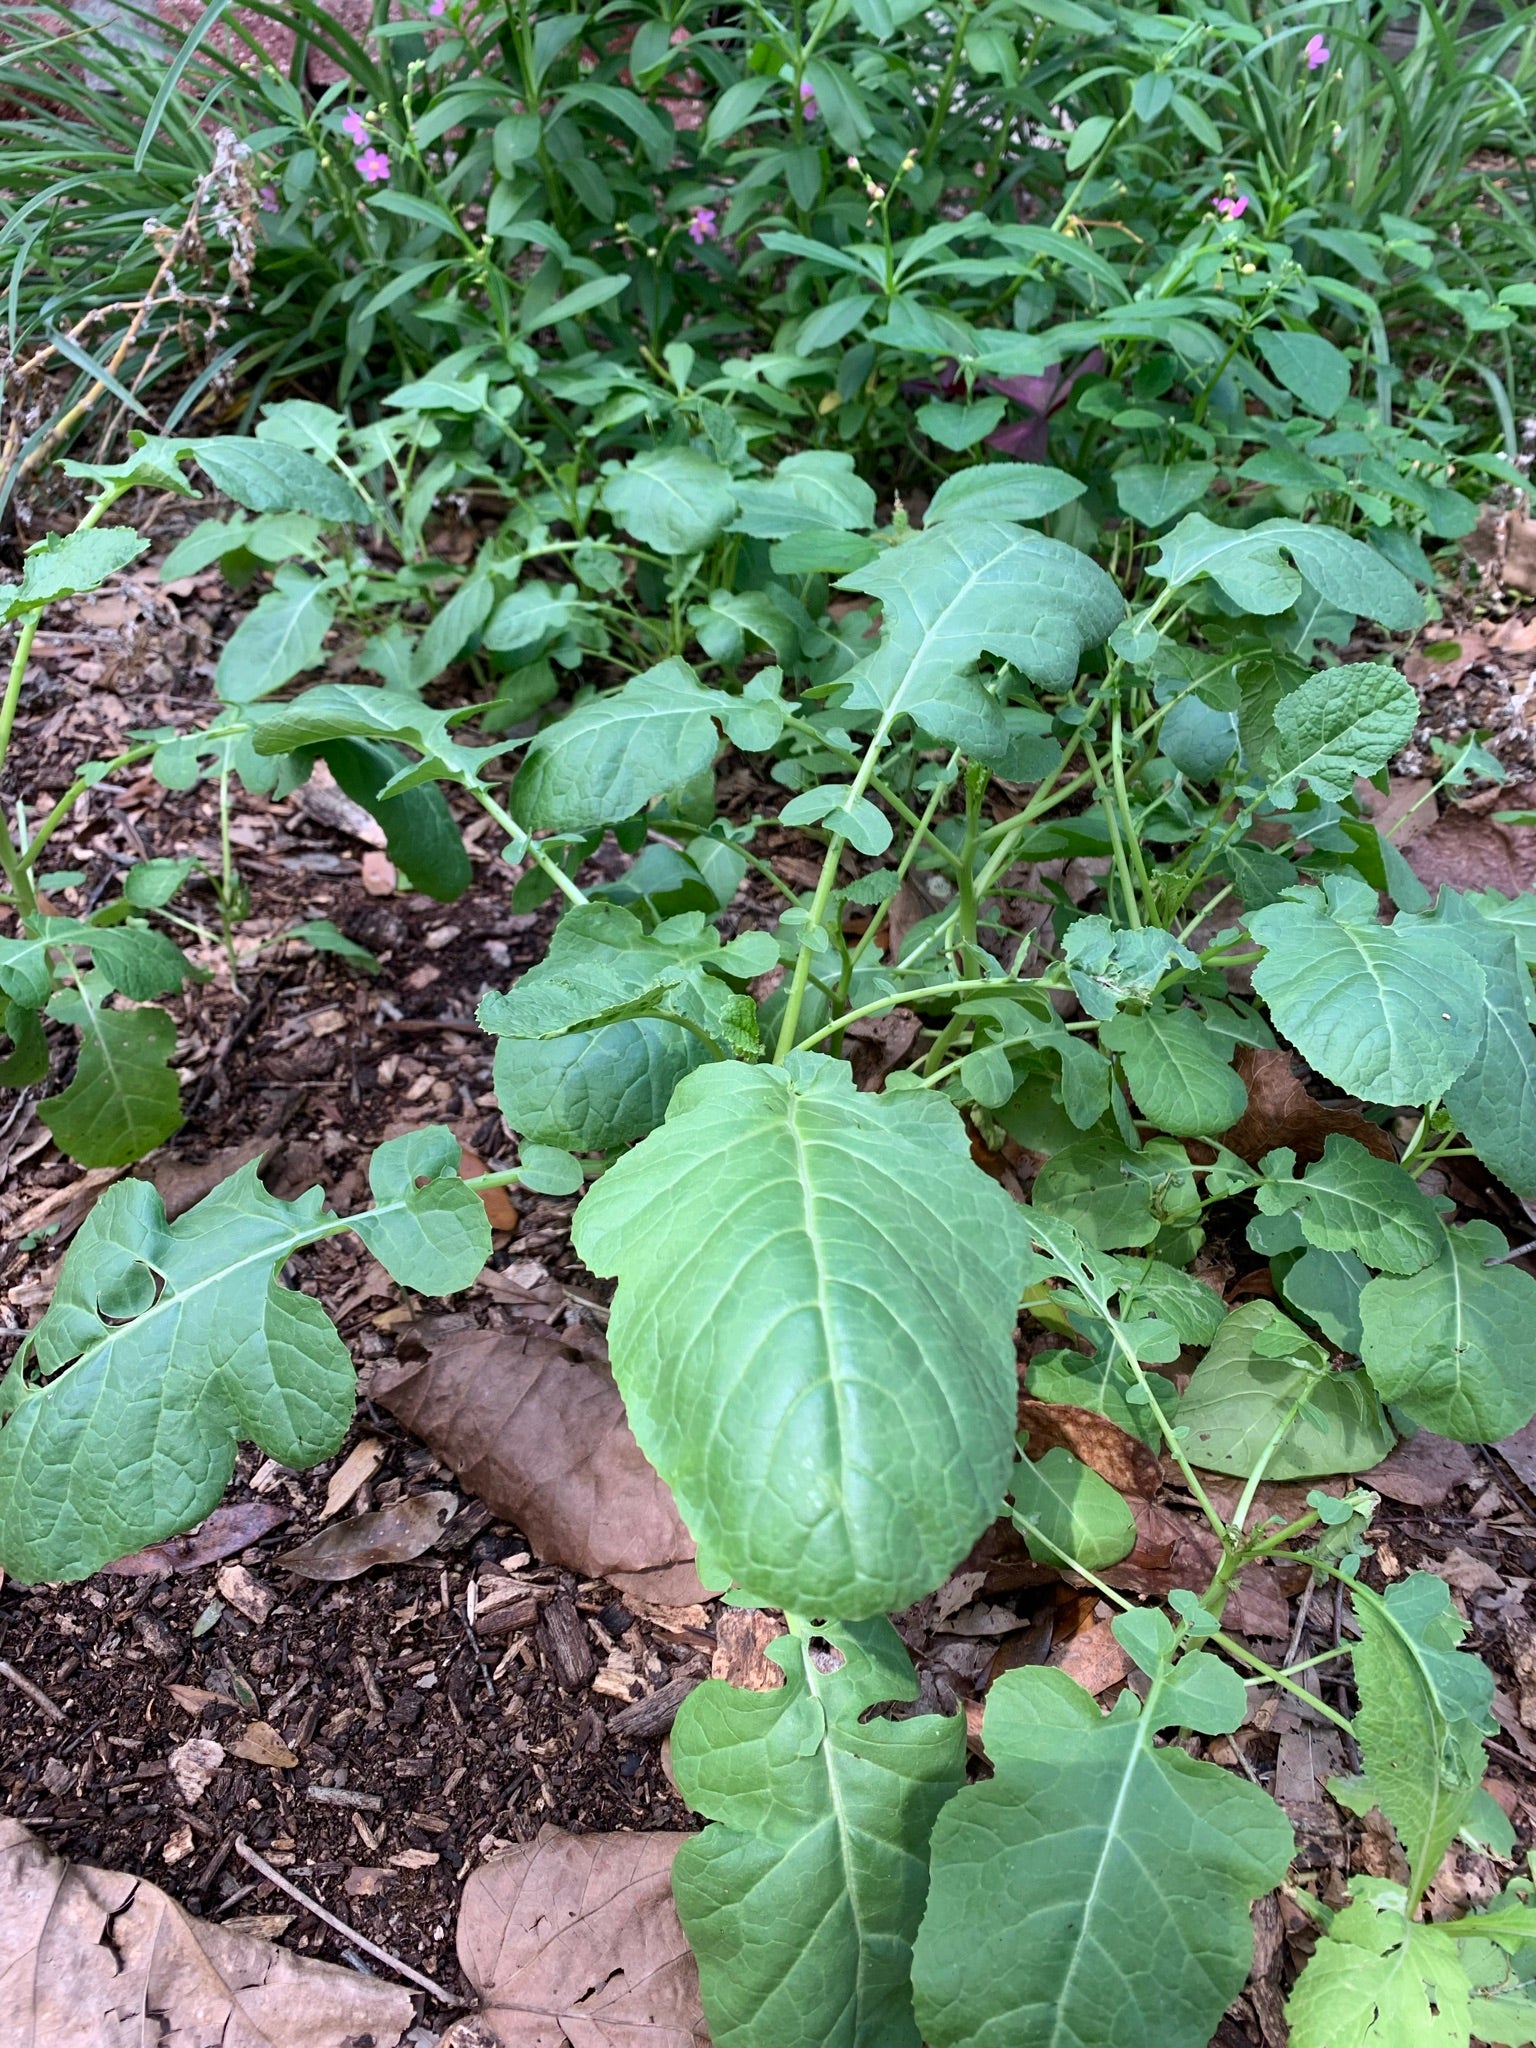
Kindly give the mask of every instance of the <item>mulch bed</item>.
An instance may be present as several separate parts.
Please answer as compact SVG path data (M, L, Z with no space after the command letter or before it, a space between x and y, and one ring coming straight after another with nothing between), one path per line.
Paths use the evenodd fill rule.
M6 1811L70 1857L144 1873L192 1910L218 1919L259 1915L298 1951L376 1968L242 1861L236 1836L364 1935L465 1997L452 1946L458 1894L470 1867L549 1821L571 1830L692 1827L663 1768L662 1736L612 1728L624 1704L591 1688L592 1671L623 1646L650 1691L708 1670L716 1608L636 1615L610 1587L542 1564L519 1533L470 1500L423 1558L334 1585L298 1579L271 1560L320 1525L330 1477L360 1438L378 1439L384 1457L345 1513L453 1481L367 1394L370 1369L418 1344L417 1320L443 1307L403 1296L351 1237L303 1254L289 1277L327 1303L363 1374L359 1416L339 1458L295 1475L243 1449L229 1501L283 1509L284 1522L232 1557L155 1579L112 1575L60 1588L0 1587L0 1657L54 1703L56 1715L0 1674L0 1791ZM167 1003L177 1020L187 1124L142 1170L183 1205L224 1174L237 1150L265 1141L271 1189L287 1197L319 1181L342 1211L364 1199L367 1149L406 1124L445 1121L489 1168L510 1162L491 1086L491 1041L473 1027L476 1001L541 958L556 910L515 914L493 834L472 838L474 885L457 904L364 891L362 846L294 801L274 804L236 788L232 834L252 902L236 944L272 941L232 982L219 946L188 942L212 978ZM9 778L35 811L61 792L82 757L116 751L131 728L206 719L216 655L242 605L211 572L167 593L143 570L106 594L52 612L38 645ZM1376 1526L1375 1584L1422 1567L1450 1577L1501 1687L1501 1737L1492 1747L1496 1788L1527 1847L1536 1837L1536 1641L1527 1614L1536 1565L1536 1469L1478 1450L1422 1498L1386 1499ZM982 1546L956 1611L926 1604L903 1620L931 1702L972 1702L997 1670L1081 1645L1085 1668L1104 1618L1092 1602ZM102 1182L58 1155L34 1115L37 1088L0 1108L0 1336L9 1350L46 1303L62 1248ZM56 842L56 866L86 871L59 907L87 911L134 858L192 853L218 867L216 791L169 792L134 770L91 792ZM1391 1869L1393 1848L1324 1799L1321 1778L1347 1765L1282 1706L1212 1751L1277 1791L1299 1827L1303 1861L1340 1897L1349 1871ZM498 1230L492 1275L453 1305L452 1322L512 1326L529 1289L557 1289L565 1321L599 1320L605 1292L570 1251L570 1202L514 1194L515 1226ZM1306 1929L1279 1906L1264 1907L1255 1981L1223 2026L1226 2048L1279 2048L1279 2002ZM1431 727L1516 725L1536 656L1491 651L1440 696L1425 682ZM541 1587L540 1619L503 1636L471 1627L466 1596L510 1572ZM381 959L378 978L280 937L296 921L324 916ZM200 1734L231 1751L204 1795L189 1805L169 1774L168 1753ZM1458 1849L1440 1885L1446 1908L1498 1889L1490 1859ZM252 1721L268 1726L295 1761L265 1764L232 1753ZM1299 1636L1299 1656L1338 1640L1333 1601L1320 1598ZM255 1580L265 1618L245 1613L218 1585L232 1562ZM1526 737L1510 759L1516 777L1536 773ZM751 786L736 769L736 808L750 808ZM569 1627L592 1653L571 1666ZM185 516L172 507L155 552Z

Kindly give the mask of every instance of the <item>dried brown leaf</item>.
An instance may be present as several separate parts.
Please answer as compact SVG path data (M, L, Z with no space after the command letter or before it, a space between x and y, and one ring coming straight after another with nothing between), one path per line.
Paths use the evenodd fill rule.
M1161 1484L1160 1461L1145 1445L1107 1418L1088 1409L1021 1396L1018 1406L1018 1427L1028 1432L1026 1455L1034 1461L1056 1447L1065 1448L1123 1493L1151 1500Z
M300 1958L225 1926L215 1926L189 1916L153 1884L129 1873L68 1864L8 1817L0 1817L0 2038L11 2048L110 2048L144 2039L145 2015L152 2015L152 2038L165 2043L219 2042L222 2048L353 2048L364 2038L381 2048L396 2048L415 2013L407 1992L355 1971Z
M1478 1475L1477 1459L1470 1447L1423 1431L1397 1446L1379 1466L1359 1475L1360 1484L1398 1503L1426 1509L1439 1508L1454 1488L1471 1483Z
M694 1963L678 1921L669 1883L672 1860L687 1836L675 1833L570 1835L546 1825L534 1842L497 1857L469 1875L456 1934L460 1965L483 1999L479 2020L505 2048L551 2048L555 2042L577 2041L594 2048L708 2048Z
M1128 1503L1137 1527L1137 1541L1129 1557L1101 1574L1108 1585L1147 1598L1162 1598L1177 1588L1198 1589L1208 1584L1221 1558L1220 1544L1208 1523L1193 1512L1130 1497ZM1290 1623L1286 1593L1276 1565L1266 1562L1249 1565L1237 1578L1223 1615L1226 1625L1247 1636L1271 1638L1287 1636ZM1297 1568L1304 1584L1305 1568Z
M1051 1654L1050 1663L1095 1695L1123 1682L1131 1669L1129 1659L1112 1632L1110 1621L1104 1618L1079 1631Z
M275 1557L274 1562L305 1578L327 1581L347 1581L377 1566L407 1562L423 1554L434 1543L457 1511L460 1502L453 1493L435 1490L409 1496L385 1508L355 1516L326 1528L305 1542Z
M1517 1433L1493 1447L1496 1452L1526 1486L1536 1490L1536 1420Z
M242 1734L228 1743L227 1754L267 1768L284 1769L295 1767L299 1760L268 1722L258 1720L248 1723Z
M1381 1128L1369 1122L1353 1107L1329 1109L1314 1099L1293 1070L1289 1053L1277 1048L1239 1047L1234 1064L1248 1091L1248 1106L1243 1116L1221 1136L1221 1143L1253 1165L1275 1148L1291 1146L1302 1164L1322 1158L1326 1136L1337 1133L1352 1138L1378 1157L1394 1160L1396 1155L1390 1139Z
M1513 898L1536 886L1536 828L1500 825L1492 819L1455 806L1448 808L1405 852L1414 873L1431 891L1446 886L1463 892L1493 889ZM1526 800L1512 788L1500 808L1520 809Z
M712 1659L711 1676L744 1690L763 1691L781 1688L786 1683L783 1670L765 1656L766 1649L785 1633L782 1616L770 1610L722 1607L716 1623L716 1647Z
M192 1530L103 1567L106 1575L158 1578L196 1570L242 1551L291 1518L291 1511L274 1502L258 1501L229 1502L215 1509L202 1523Z
M525 1533L540 1559L607 1579L622 1591L671 1605L707 1599L694 1567L695 1549L670 1494L634 1442L613 1380L571 1343L541 1325L528 1323L511 1331L464 1330L433 1338L431 1324L421 1326L427 1359L382 1367L373 1395L447 1464L466 1488Z

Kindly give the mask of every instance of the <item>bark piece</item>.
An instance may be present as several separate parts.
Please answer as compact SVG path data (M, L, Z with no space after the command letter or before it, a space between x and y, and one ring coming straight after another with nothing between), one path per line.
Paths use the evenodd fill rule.
M152 1883L126 1872L101 1870L57 1857L17 1822L0 1816L0 2039L19 2048L112 2048L143 2037L146 2013L155 2039L168 2044L218 2042L222 2048L353 2048L366 2038L377 2048L396 2048L415 2013L406 1991L347 1969L296 1957L262 1940L190 1917Z
M652 1740L670 1731L679 1710L688 1696L703 1680L703 1673L681 1674L648 1696L620 1710L608 1724L610 1731L628 1741Z
M596 1662L590 1637L569 1595L559 1594L546 1605L537 1629L540 1645L563 1691L577 1691L589 1686L596 1670Z
M203 1795L216 1772L224 1762L225 1752L221 1744L209 1738L191 1738L171 1750L168 1759L169 1772L187 1806L194 1806Z
M374 1396L430 1447L495 1514L523 1531L540 1559L607 1580L622 1592L667 1604L688 1604L708 1598L694 1568L694 1547L669 1491L637 1447L596 1340L589 1359L570 1340L529 1322L512 1331L464 1330L435 1337L429 1322L420 1326L427 1359L384 1366L375 1380Z
M442 2048L551 2048L560 2041L592 2048L708 2048L694 1965L673 1906L670 1882L671 1861L687 1836L677 1833L570 1835L547 1825L533 1842L503 1854L471 1873L465 1887L456 1936L460 1966L483 1999L482 2012L450 2029Z
M217 1590L226 1602L259 1627L266 1622L276 1602L277 1594L237 1562L223 1566L216 1576Z

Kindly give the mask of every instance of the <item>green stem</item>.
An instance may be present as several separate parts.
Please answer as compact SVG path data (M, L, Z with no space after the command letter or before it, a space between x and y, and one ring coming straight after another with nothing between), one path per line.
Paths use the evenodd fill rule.
M550 879L573 907L586 904L590 899L565 872L517 822L504 807L482 786L472 783L467 786L471 795L502 828L511 843L526 845L528 854Z

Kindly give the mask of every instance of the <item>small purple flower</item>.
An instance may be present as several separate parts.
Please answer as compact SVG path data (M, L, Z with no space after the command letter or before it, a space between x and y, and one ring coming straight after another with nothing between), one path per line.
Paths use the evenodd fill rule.
M1303 49L1309 70L1314 71L1330 62L1331 52L1321 33L1314 33Z
M370 147L357 157L355 167L364 181L369 184L383 183L389 179L391 167L387 153L375 147Z
M1213 198L1214 209L1226 220L1233 221L1241 218L1248 205L1248 195L1230 196L1221 195Z
M688 235L696 246L700 246L707 240L716 239L718 232L717 211L704 205L693 209L687 228Z
M430 0L427 12L431 17L438 18L445 14L447 6L447 0Z
M819 108L813 88L809 82L802 81L799 86L802 118L809 121L816 120L819 116Z
M370 136L364 117L357 109L349 109L342 118L341 127L348 140L359 150L364 150L369 146Z
M268 184L261 187L258 193L258 202L262 211L270 213L279 211L279 198L277 190L274 185Z

